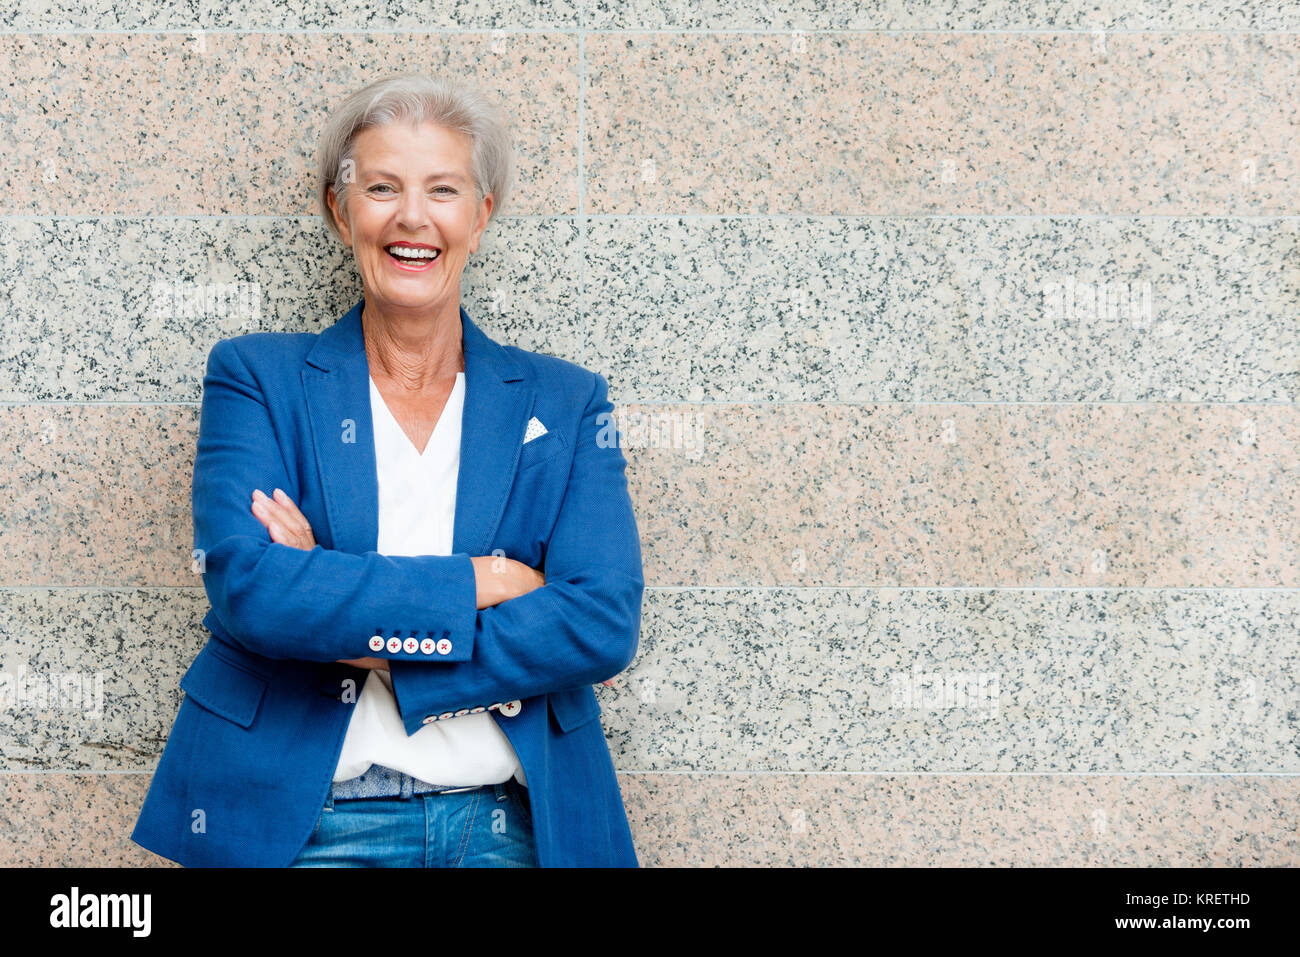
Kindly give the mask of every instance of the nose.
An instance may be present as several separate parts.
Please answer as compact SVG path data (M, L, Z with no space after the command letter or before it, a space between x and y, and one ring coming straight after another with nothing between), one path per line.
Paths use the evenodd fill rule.
M406 190L399 201L396 220L397 225L405 229L417 231L429 222L428 200L420 190Z

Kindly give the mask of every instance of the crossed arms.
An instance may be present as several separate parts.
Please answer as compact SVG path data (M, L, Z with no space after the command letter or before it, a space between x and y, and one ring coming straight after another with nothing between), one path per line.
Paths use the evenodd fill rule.
M195 547L203 550L205 588L217 619L243 648L260 656L325 662L387 660L406 733L418 731L426 715L595 684L622 671L636 654L643 586L640 545L624 474L625 460L617 445L601 447L596 438L612 410L604 378L596 374L580 425L569 481L547 549L545 584L523 592L533 571L516 562L504 579L479 571L495 559L484 556L386 556L372 551L358 555L322 547L281 521L290 514L282 499L264 522L250 506L252 489L282 489L291 505L299 485L287 469L263 392L231 339L215 344L207 362L193 485ZM446 639L450 652L431 656L371 647L372 636L401 632ZM274 540L270 528L279 522L296 545Z

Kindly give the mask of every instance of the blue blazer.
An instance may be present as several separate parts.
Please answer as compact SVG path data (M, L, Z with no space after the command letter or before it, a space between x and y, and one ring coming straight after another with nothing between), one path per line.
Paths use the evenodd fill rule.
M631 835L592 686L625 670L637 650L643 582L640 546L605 378L570 362L490 340L461 308L466 387L452 555L386 556L377 553L378 496L367 361L360 322L364 299L322 333L251 333L216 342L207 360L193 479L194 553L211 606L203 621L211 636L181 681L184 698L131 837L143 847L188 866L288 866L307 842L329 790L354 704L368 671L336 661L370 656L387 658L398 707L408 735L434 720L486 707L514 747L527 777L539 863L543 866L638 866ZM479 611L471 557L496 553L544 571L544 587ZM310 552L276 543L250 509L253 488L269 494L279 486L310 521L317 544ZM535 416L546 433L524 443L527 424Z

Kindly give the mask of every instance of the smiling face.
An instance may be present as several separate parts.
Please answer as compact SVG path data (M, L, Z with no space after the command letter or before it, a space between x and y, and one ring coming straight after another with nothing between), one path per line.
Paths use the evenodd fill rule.
M430 124L416 125L401 122L364 130L354 139L355 179L347 192L348 215L343 215L331 189L328 200L346 245L352 248L362 277L366 302L387 314L459 315L461 274L469 255L476 252L494 202L490 193L480 205L476 200L471 164L472 142L467 134Z

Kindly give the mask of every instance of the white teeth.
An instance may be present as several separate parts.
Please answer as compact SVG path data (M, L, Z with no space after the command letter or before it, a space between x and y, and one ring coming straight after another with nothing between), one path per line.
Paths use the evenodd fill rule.
M440 255L440 251L427 249L410 247L399 245L388 246L388 251L404 258L421 259L433 259Z

